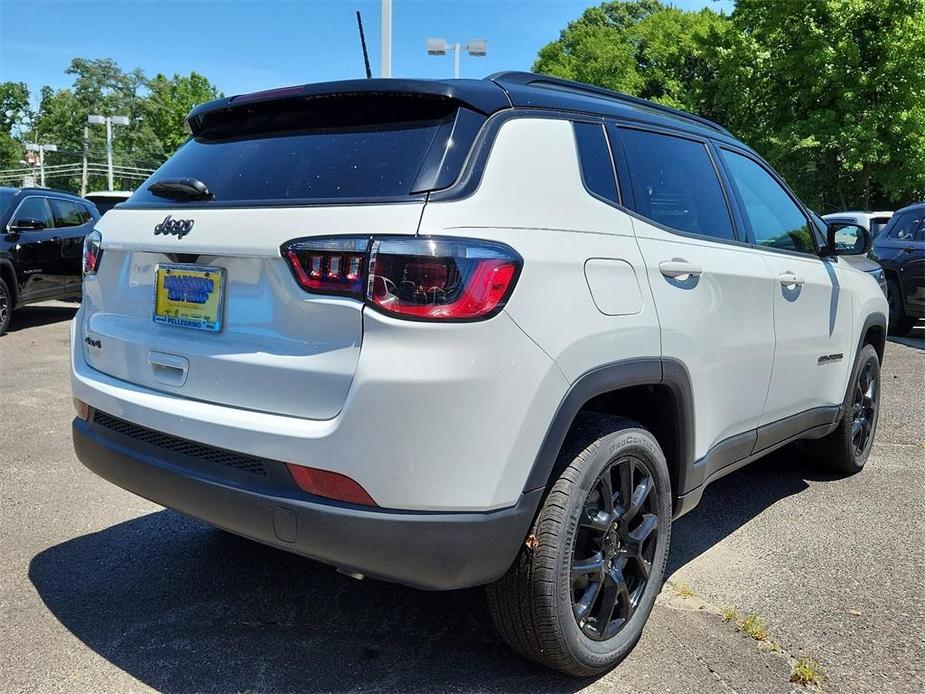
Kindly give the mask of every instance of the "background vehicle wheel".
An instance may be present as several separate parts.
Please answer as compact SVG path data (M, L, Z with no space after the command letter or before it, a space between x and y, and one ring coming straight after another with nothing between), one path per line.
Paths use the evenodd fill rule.
M0 336L6 333L10 323L13 306L13 300L11 292L4 280L0 279Z
M915 323L915 320L905 315L904 306L902 295L898 281L892 279L888 279L887 284L887 295L889 307L889 334L895 336L905 336L911 331Z
M809 442L813 453L821 459L827 467L838 473L849 475L859 472L865 465L872 446L878 421L880 398L880 362L876 351L872 345L865 345L860 352L838 427L826 437Z
M604 672L622 660L638 641L662 583L669 547L672 509L670 482L665 458L655 438L639 424L625 419L593 413L579 416L559 456L558 475L536 519L523 549L505 576L487 587L488 603L496 629L513 648L534 661L571 675L588 676Z

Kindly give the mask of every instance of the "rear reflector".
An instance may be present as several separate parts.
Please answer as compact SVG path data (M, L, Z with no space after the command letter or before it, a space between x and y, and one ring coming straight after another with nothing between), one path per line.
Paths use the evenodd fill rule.
M281 249L301 287L313 293L342 295L362 300L383 313L406 319L433 321L470 321L489 317L501 310L512 292L522 265L522 260L513 250L503 244L478 240L430 237L322 237L289 242Z
M74 397L73 402L78 418L84 421L89 421L90 417L90 406L86 403Z
M286 464L295 482L302 490L314 495L355 504L371 506L377 506L377 504L359 484L347 476L338 473L292 464Z

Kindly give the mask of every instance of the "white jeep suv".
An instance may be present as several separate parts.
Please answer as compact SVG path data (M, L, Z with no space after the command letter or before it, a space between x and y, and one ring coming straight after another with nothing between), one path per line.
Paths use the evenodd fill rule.
M809 212L760 157L713 122L625 95L538 75L505 72L480 81L366 80L310 85L221 99L196 108L186 120L192 138L125 203L105 215L86 242L84 301L72 325L74 447L86 467L127 490L240 535L331 564L344 572L436 591L485 584L496 627L515 650L563 672L598 674L623 658L637 641L663 580L672 520L695 506L708 483L791 441L812 438L819 456L844 474L860 471L869 454L877 422L887 303L874 278L847 265L841 255L866 252L869 233L849 225L854 247L811 224Z

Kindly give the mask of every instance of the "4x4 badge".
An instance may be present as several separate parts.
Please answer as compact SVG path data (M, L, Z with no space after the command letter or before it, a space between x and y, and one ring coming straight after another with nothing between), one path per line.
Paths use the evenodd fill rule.
M181 239L191 231L195 220L172 219L169 214L162 222L155 226L154 231L154 235L174 235Z

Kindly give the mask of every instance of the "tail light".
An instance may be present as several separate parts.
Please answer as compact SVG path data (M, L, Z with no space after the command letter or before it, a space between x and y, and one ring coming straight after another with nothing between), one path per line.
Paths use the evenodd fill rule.
M328 237L292 242L286 245L283 249L298 283L305 289L314 293L344 295L362 299L364 295L368 245L369 238Z
M424 237L384 237L362 238L327 237L298 240L285 245L282 250L300 286L313 293L342 295L357 298L383 313L412 320L463 321L490 317L501 309L512 292L522 265L522 260L511 248L499 243L463 239Z
M99 231L94 230L85 237L83 247L83 259L82 264L84 276L96 274L98 270L101 257L103 252L101 247L102 237Z

